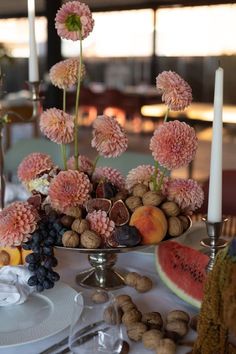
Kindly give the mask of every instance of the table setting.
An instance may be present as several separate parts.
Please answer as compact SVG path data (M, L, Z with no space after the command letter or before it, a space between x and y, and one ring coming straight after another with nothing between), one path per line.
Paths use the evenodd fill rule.
M39 354L73 353L142 354L152 352L158 354L232 354L236 353L232 338L236 332L234 317L236 313L235 287L236 240L222 238L222 227L226 221L222 216L222 131L223 69L219 67L215 74L214 112L208 211L203 222L205 232L200 231L192 238L193 227L191 218L203 204L204 193L200 184L192 179L172 178L171 171L186 166L194 159L198 144L195 130L186 123L178 120L168 121L169 111L182 111L192 103L192 90L188 83L176 73L170 70L159 73L156 79L156 88L166 106L165 118L153 133L149 146L153 160L153 165L140 164L123 176L119 170L109 167L98 167L97 163L100 157L108 159L121 156L128 149L128 137L123 127L114 117L103 115L97 117L92 126L91 147L96 150L97 156L94 161L79 153L79 141L80 129L78 122L79 99L81 82L85 74L82 51L83 42L93 29L94 23L89 7L77 0L63 4L56 14L55 25L59 37L79 43L80 53L78 58L69 58L53 65L49 73L51 84L63 91L63 110L55 107L43 111L38 117L41 133L60 147L62 167L58 167L50 155L36 152L28 154L19 165L17 173L18 179L29 195L23 200L17 195L16 200L5 206L5 188L1 188L0 239L0 353ZM35 37L30 37L29 73L31 81L38 81L38 72ZM75 108L73 114L67 112L66 106L67 90L76 86ZM30 26L34 25L34 1L28 0ZM3 172L4 158L2 154L1 161L1 187L4 180ZM73 152L72 156L67 156L68 144ZM0 124L10 124L5 117Z

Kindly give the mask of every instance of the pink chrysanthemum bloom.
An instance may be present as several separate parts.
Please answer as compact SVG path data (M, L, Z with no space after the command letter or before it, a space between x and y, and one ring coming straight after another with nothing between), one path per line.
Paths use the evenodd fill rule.
M58 144L64 144L71 143L74 138L74 121L72 116L68 114L63 111L56 108L50 108L45 111L41 114L40 121L40 128L43 134L47 137L52 141Z
M87 214L86 218L88 221L90 225L91 230L95 231L97 234L101 236L104 242L105 242L106 238L110 236L113 231L115 227L115 223L111 220L108 217L105 211L99 210Z
M22 242L26 242L30 238L30 234L34 232L36 228L39 217L36 209L32 205L27 202L20 202L16 201L18 202L14 202L0 212L0 246L6 247L7 246L19 246Z
M204 194L203 190L199 184L195 181L191 179L186 180L182 179L174 179L169 181L168 186L167 198L169 201L173 201L178 204L182 211L186 212L186 213L190 214L196 210L201 207L204 199Z
M58 35L62 38L67 39L74 41L79 40L81 35L81 39L85 39L93 29L94 23L90 9L87 5L78 1L70 1L62 5L62 6L58 11L56 15L55 22L55 26L57 30Z
M54 209L66 214L67 210L71 208L81 206L84 202L88 200L91 187L89 179L83 172L69 170L67 171L61 171L52 181L50 185L48 194L50 199L51 204Z
M155 160L159 162L161 165L169 170L176 169L188 165L192 161L195 156L197 150L198 142L194 129L185 123L175 120L176 121L167 122L161 125L156 129L152 138L150 142L150 149Z
M183 79L176 73L171 71L164 71L156 77L156 86L158 90L162 93L162 101L167 105L169 109L175 111L179 111L183 110L191 104L192 100L192 92L191 88L187 82Z
M108 181L115 185L119 190L121 190L125 188L125 179L123 175L116 169L109 167L97 167L94 172L92 178L94 182L105 181L103 180Z
M51 170L54 166L50 156L46 154L40 153L32 153L30 154L24 158L18 167L18 172L17 170L19 180L25 183L30 181L36 178L42 174Z
M96 148L99 154L107 158L120 156L127 148L128 140L124 130L115 118L103 115L104 116L98 116L96 120L94 121L93 126L93 138L91 143L92 147Z
M77 83L78 79L78 75L79 59L77 58L70 58L59 62L52 66L50 70L49 75L51 81L53 85L61 89L66 89L71 88ZM81 81L85 75L85 68L83 64L81 74L81 79L80 77Z
M83 155L79 155L78 159L79 171L86 173L90 175L92 173L93 169L93 163L87 156ZM74 168L74 156L72 156L68 159L67 164L67 168L73 170Z

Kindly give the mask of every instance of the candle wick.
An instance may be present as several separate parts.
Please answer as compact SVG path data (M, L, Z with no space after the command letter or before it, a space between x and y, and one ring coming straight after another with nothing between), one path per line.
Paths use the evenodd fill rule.
M221 63L219 59L218 62L218 67L221 67Z

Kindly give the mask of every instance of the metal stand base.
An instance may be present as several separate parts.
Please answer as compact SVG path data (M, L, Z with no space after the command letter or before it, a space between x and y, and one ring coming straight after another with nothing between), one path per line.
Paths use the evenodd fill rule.
M117 258L116 254L102 253L97 254L88 254L88 260L93 267L80 273L76 277L76 281L80 286L88 288L95 288L108 290L117 289L125 286L124 279L124 274L116 269L113 269L114 264L115 265Z

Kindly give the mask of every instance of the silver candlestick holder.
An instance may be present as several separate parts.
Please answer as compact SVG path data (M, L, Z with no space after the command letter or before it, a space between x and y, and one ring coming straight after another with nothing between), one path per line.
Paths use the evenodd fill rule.
M226 247L228 241L227 241L220 237L222 234L223 225L228 219L226 218L219 222L211 222L209 221L205 218L201 219L205 222L208 236L210 238L204 239L200 242L202 246L209 248L209 257L210 259L206 269L207 272L211 271L213 268L216 257L216 255L219 249Z

